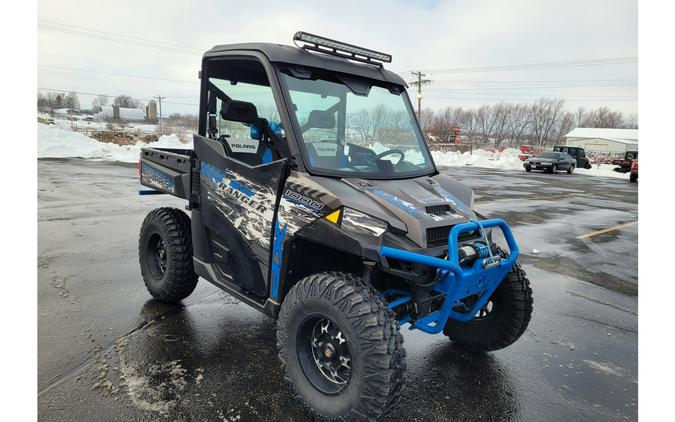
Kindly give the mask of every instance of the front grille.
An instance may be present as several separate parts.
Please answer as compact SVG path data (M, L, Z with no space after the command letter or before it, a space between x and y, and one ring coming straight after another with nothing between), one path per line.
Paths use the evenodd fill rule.
M449 205L447 204L443 204L441 205L437 205L427 206L426 209L426 213L432 215L445 215L446 213L450 213L451 209Z
M448 235L451 228L451 226L442 226L438 227L428 228L426 232L427 238L427 247L434 247L443 245L447 244Z
M427 247L432 247L443 246L447 245L448 237L450 231L453 226L441 226L439 227L428 228L426 232L427 238ZM458 237L458 242L460 243L469 240L476 239L480 237L480 232L475 231L461 233Z

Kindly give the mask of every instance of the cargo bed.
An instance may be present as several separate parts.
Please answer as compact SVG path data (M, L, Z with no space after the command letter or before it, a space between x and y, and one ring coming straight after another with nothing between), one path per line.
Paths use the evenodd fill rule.
M141 184L154 190L176 196L194 202L198 200L198 190L199 182L198 163L194 151L190 149L156 148L142 148L139 166L139 171Z

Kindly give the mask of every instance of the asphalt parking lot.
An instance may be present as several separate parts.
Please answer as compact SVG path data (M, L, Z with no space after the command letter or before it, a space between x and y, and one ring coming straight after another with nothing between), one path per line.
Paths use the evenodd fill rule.
M203 281L181 306L171 307L152 301L141 280L137 257L137 233L147 212L158 206L184 207L184 202L168 196L139 196L136 167L72 159L38 161L39 244L38 249L38 404L40 421L100 421L161 420L184 421L308 420L291 398L281 377L274 342L275 322ZM638 367L637 242L638 186L625 180L580 175L528 173L466 167L443 169L476 189L476 209L487 216L504 218L510 223L521 246L523 266L531 280L535 301L532 322L523 337L510 348L484 355L471 355L456 348L444 337L403 329L409 371L405 393L388 420L427 421L466 420L564 421L573 420L612 421L637 419Z

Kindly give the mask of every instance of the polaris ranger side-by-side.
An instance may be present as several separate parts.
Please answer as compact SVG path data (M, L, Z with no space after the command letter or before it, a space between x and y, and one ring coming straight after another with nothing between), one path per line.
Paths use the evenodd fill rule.
M532 292L524 272L517 263L518 246L507 224L501 219L482 219L472 210L473 190L437 170L416 119L402 78L382 67L392 59L386 54L298 31L293 39L298 47L257 43L216 46L203 55L198 135L194 135L194 149L143 148L139 165L141 183L152 189L141 193L165 193L186 199L191 216L178 209L160 208L148 213L141 230L139 248L141 270L147 288L157 300L172 303L189 296L200 276L247 304L278 320L276 342L283 372L295 397L319 420L376 420L390 409L402 392L406 366L401 325L433 334L443 333L459 346L478 353L503 348L517 340L527 328L532 312Z

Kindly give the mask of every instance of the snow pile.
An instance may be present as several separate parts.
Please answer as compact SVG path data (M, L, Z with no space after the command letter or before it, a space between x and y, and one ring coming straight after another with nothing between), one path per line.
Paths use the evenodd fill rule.
M70 130L62 126L49 125L38 123L38 158L69 158L73 157L123 162L138 162L141 148L146 147L181 148L192 148L192 144L183 144L175 134L161 136L157 142L149 143L138 142L133 145L120 146L116 144L100 142L84 135Z
M575 174L581 174L595 176L611 177L616 178L629 179L631 173L619 173L612 170L618 166L610 164L593 164L591 169L575 169Z
M442 166L463 166L467 165L471 166L501 169L523 170L523 163L518 156L520 153L518 149L508 148L500 152L480 149L463 153L457 152L431 151L436 164Z

